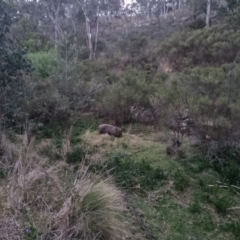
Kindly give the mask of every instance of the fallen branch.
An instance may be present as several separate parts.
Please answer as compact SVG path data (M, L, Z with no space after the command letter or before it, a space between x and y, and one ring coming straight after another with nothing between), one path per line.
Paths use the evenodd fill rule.
M231 187L235 188L239 190L240 190L240 187L234 186L236 185L231 185Z
M240 209L240 207L230 207L232 208L228 208L228 210L233 210Z

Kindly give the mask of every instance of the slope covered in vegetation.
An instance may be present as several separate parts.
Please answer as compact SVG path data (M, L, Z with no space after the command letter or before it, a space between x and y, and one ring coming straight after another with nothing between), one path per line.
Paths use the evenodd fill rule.
M210 1L189 1L185 3L178 1L176 5L165 1L140 1L123 9L119 1L83 1L75 2L58 0L20 1L0 1L0 126L0 239L46 240L95 239L103 240L126 239L240 239L239 207L240 193L240 131L239 124L240 118L239 85L240 69L239 1L212 1L212 15L205 13ZM123 138L99 134L98 125L105 122L122 127Z
M138 125L129 125L121 140L107 135L99 135L92 121L91 128L82 120L73 127L71 132L66 133L61 137L56 130L52 138L44 138L47 129L41 131L41 139L32 140L30 145L26 146L26 136L18 136L14 134L5 136L2 143L2 158L4 165L4 171L1 176L1 232L2 240L7 235L13 239L17 235L25 239L54 239L61 236L65 239L77 238L84 239L92 239L99 236L104 239L184 239L188 238L205 239L239 239L239 187L233 176L236 165L230 165L223 168L217 164L213 166L197 152L193 152L187 141L183 147L179 149L179 157L175 158L170 157L165 154L165 143L167 136L163 133L157 133L150 127L145 127ZM87 122L91 122L88 117Z

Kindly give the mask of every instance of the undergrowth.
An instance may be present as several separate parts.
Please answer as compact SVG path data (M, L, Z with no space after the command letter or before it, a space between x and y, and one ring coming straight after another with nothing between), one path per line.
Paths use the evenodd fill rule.
M120 152L116 152L111 155L108 163L106 168L110 169L118 186L130 188L136 188L146 190L151 190L155 189L161 185L167 178L167 176L164 172L160 167L155 168L151 166L149 162L143 159L141 161L134 159L134 157L124 154Z
M18 239L30 240L43 239L61 240L72 239L103 239L107 240L114 239L124 239L128 236L132 239L127 223L128 219L122 192L113 185L111 179L109 178L103 180L91 173L83 163L79 164L77 170L68 165L61 159L53 164L47 156L40 156L36 150L41 148L36 146L33 139L29 145L19 144L18 146L10 141L4 136L1 142L4 149L4 154L1 159L1 167L8 173L1 181L2 185L0 188L0 239L9 239L13 240ZM83 150L76 149L68 158L73 162L82 158ZM3 192L2 186L8 186ZM63 138L64 143L69 141Z

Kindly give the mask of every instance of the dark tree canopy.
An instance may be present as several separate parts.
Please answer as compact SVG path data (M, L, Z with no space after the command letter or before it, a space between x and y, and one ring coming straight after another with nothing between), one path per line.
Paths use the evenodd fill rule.
M19 101L19 97L22 96L22 88L23 84L22 79L22 75L23 71L27 72L31 70L30 66L27 60L24 55L24 51L20 48L16 42L8 36L11 24L12 24L12 10L10 6L4 1L0 0L0 104L1 114L0 118L3 118L15 109L16 106Z

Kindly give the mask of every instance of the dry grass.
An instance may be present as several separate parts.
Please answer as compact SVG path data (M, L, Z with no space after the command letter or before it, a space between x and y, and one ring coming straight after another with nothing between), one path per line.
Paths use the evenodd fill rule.
M28 146L24 141L17 144L11 143L5 135L2 140L2 147L4 150L1 167L7 172L7 177L1 181L0 198L1 202L0 207L0 239L23 239L28 236L28 239L45 239L62 240L71 239L75 237L79 239L97 239L101 237L104 239L126 239L129 234L125 229L125 221L123 217L126 210L122 200L122 193L111 183L110 179L102 181L97 177L90 174L84 164L81 165L77 173L62 160L58 161L54 164L46 157L40 156L36 150L41 148L35 146L33 138ZM70 134L66 134L61 152L63 157L70 150L69 138ZM45 142L41 147L51 146L51 144ZM32 230L26 234L25 230L28 227ZM35 237L33 232L37 233Z
M23 239L23 228L22 223L17 220L13 217L9 216L10 217L2 216L0 214L0 240L16 240Z
M123 150L126 152L134 153L139 151L140 148L142 152L145 149L149 149L149 147L157 146L158 143L156 143L149 139L148 140L144 139L140 136L132 134L126 133L124 133L122 138L115 138L110 136L106 134L100 134L96 131L94 132L86 131L86 132L82 137L83 141L85 142L88 147L88 152L91 152L91 149L97 149L97 152L90 153L92 154L87 157L89 158L93 161L105 160L109 153L113 151L125 149Z

